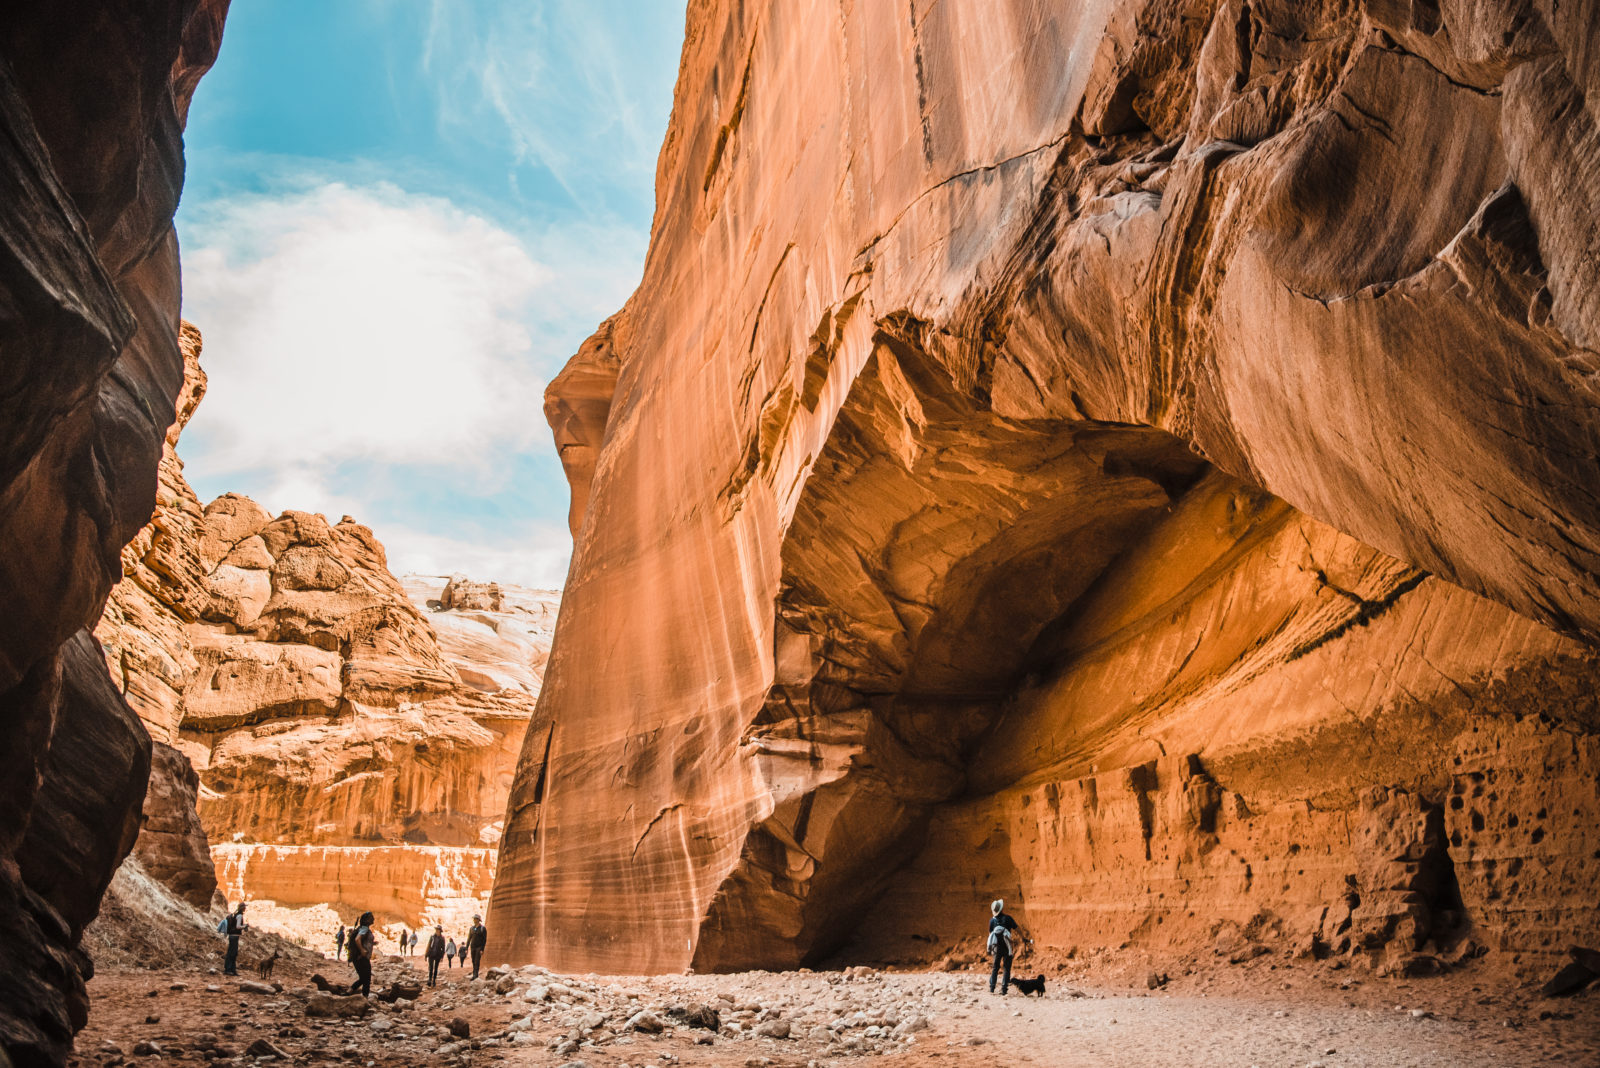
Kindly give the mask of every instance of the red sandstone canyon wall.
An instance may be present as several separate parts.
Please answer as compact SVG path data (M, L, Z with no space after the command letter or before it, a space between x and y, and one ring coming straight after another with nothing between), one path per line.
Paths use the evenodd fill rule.
M0 546L0 592L8 608L0 622L0 731L5 738L0 808L0 1037L0 1048L19 1066L59 1061L85 1019L87 959L75 947L118 863L133 844L151 762L149 738L108 677L90 629L119 574L119 551L151 517L164 435L173 420L184 371L179 345L179 271L173 217L183 180L182 131L190 96L219 48L227 0L160 0L135 7L69 0L47 4L6 4L0 14L0 289Z
M1052 948L1278 939L1395 968L1479 946L1531 959L1599 934L1595 690L1600 629L1596 277L1600 84L1595 5L1516 0L1471 4L954 0L846 4L692 2L673 113L658 165L656 214L642 286L550 386L545 407L573 489L574 557L540 704L549 729L528 734L510 804L489 925L498 955L577 971L699 970L811 963L836 952L921 960L958 950L1002 894Z

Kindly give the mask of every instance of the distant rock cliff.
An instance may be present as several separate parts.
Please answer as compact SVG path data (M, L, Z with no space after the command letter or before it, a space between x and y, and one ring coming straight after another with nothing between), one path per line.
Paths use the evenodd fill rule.
M425 912L443 918L484 906L516 758L541 682L559 594L457 579L397 581L373 532L347 517L332 526L321 516L290 511L274 519L247 497L224 495L203 508L183 475L178 435L204 394L200 333L183 324L186 381L162 459L156 514L123 551L124 580L113 589L97 631L114 681L154 736L157 754L137 851L143 870L198 907L210 907L220 871L226 893L293 904L329 903L355 912L392 902L409 910L394 917L416 924ZM301 853L260 845L317 847L317 870L344 870L337 880L309 876ZM348 846L366 862L343 865L338 854ZM375 847L391 846L382 865L372 863ZM440 859L441 851L465 851L462 858Z
M1399 969L1475 942L1527 965L1573 941L1600 941L1595 638L1600 637L1600 277L1600 56L1595 2L1367 3L955 0L826 5L695 0L661 160L651 246L641 287L550 385L545 406L572 488L576 548L540 711L551 725L525 740L489 923L498 954L569 970L612 972L806 965L836 952L909 961L960 952L1002 895L1050 947L1188 949L1222 938L1273 940Z

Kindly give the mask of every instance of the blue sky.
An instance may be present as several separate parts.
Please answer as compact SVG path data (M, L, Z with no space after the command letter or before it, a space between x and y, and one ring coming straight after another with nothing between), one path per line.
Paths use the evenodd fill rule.
M246 493L267 507L352 515L378 533L396 573L453 571L530 585L559 586L571 551L565 525L567 490L540 407L543 387L599 321L619 307L639 280L653 204L654 167L670 108L683 30L684 0L233 0L219 61L197 90L186 134L188 177L177 221L184 262L184 314L202 330L209 391L179 445L188 477L203 501L227 491Z

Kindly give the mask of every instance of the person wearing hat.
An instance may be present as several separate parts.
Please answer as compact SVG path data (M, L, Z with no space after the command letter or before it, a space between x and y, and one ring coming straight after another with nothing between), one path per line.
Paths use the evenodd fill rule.
M478 978L482 956L486 945L487 935L486 929L482 924L480 915L474 914L473 919L473 924L469 931L466 941L466 948L470 953L472 968L472 979Z
M1001 983L999 992L1002 996L1008 993L1011 980L1011 970L1016 941L1019 937L1016 921L1004 912L1004 901L998 899L992 902L987 948L992 957L992 964L989 988L991 994L995 992L996 979L1000 979Z
M426 946L426 957L428 964L428 986L436 986L438 968L445 955L446 949L445 938L442 933L442 925L437 925Z

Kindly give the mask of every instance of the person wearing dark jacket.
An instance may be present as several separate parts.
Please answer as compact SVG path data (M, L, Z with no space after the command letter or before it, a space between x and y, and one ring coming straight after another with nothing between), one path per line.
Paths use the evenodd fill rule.
M470 952L472 967L472 979L478 979L481 961L486 944L487 932L481 921L481 916L474 914L473 919L473 924L469 931L466 941L466 947Z
M344 956L344 950L346 939L346 929L342 923L338 929L335 941L336 947L335 957L338 959Z
M436 925L435 930L429 939L426 949L426 957L428 964L428 986L436 986L438 968L443 960L446 950L446 940L442 933L442 925Z
M223 922L222 929L227 937L228 946L225 956L223 974L233 976L237 975L237 961L242 933L247 925L244 920L245 904L241 902L233 913L229 914Z
M999 992L1002 996L1008 993L1016 941L1020 939L1018 927L1014 919L1005 913L1003 900L995 900L991 906L992 917L989 925L988 948L993 957L989 987L990 992L994 994L996 980L1000 979L1001 983Z
M352 994L359 992L370 997L371 992L372 956L376 940L371 928L375 918L371 912L364 912L359 919L359 925L348 940L349 956L357 974L357 979L350 989Z

